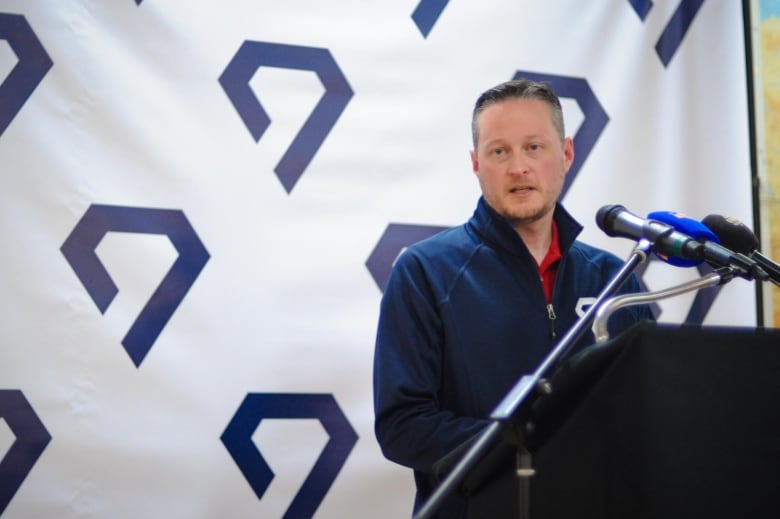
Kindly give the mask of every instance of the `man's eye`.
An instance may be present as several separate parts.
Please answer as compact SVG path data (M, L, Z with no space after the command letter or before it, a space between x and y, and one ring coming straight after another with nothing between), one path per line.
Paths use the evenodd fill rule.
M492 153L495 155L499 156L504 154L505 152L505 150L501 148L495 148Z

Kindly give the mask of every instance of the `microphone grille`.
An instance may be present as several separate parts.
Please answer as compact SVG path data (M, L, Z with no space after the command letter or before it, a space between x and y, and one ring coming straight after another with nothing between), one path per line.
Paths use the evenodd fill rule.
M602 206L597 212L595 220L600 229L610 236L616 236L613 227L615 218L625 209L622 205L616 204Z
M708 215L701 222L708 227L719 237L722 244L733 251L745 254L749 254L756 250L759 244L756 235L744 224L736 219L719 215Z

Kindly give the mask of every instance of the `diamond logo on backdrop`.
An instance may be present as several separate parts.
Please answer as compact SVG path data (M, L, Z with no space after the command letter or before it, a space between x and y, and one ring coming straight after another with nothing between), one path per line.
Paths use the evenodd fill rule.
M160 234L167 236L178 253L178 257L134 322L121 343L134 363L138 367L204 267L210 256L182 211L92 204L87 210L63 244L61 251L101 313L105 312L118 292L118 288L96 254L96 247L108 232Z
M221 85L254 139L257 143L271 123L270 118L250 86L250 81L258 69L262 66L315 72L326 90L275 168L275 173L288 193L290 193L337 121L353 95L352 89L330 53L327 49L251 41L245 41L219 78Z
M41 421L21 391L17 390L0 390L0 418L4 419L15 439L0 463L0 516L20 487L51 439L50 435Z
M420 31L424 38L426 38L439 18L441 14L446 7L449 0L421 0L415 9L412 15L412 19Z
M665 68L669 63L679 48L696 15L699 11L705 0L682 0L675 11L658 40L655 49ZM649 12L653 5L652 0L628 0L630 4L641 20L645 21Z
M383 292L393 266L399 255L410 245L444 230L448 227L419 225L412 225L391 223L387 227L366 262L366 266L379 288Z
M14 442L15 436L10 429L7 424L6 420L0 415L0 460L2 460L7 452L10 450L11 446Z
M714 303L715 299L722 289L723 285L703 288L697 291L694 299L684 322L688 324L702 325L704 320ZM696 266L699 276L704 276L714 271L712 267L704 262Z
M525 78L539 82L549 83L558 95L562 98L571 98L576 102L585 117L573 138L576 153L574 160L566 177L560 199L564 198L569 188L575 179L582 165L595 146L597 140L610 119L585 79L523 71L519 71L515 74L514 79Z
M358 437L331 394L297 394L251 393L246 396L220 438L259 500L264 495L274 477L274 473L252 440L253 435L263 419L318 419L328 435L329 439L306 479L286 511L284 518L312 517L341 470Z
M15 66L0 85L0 137L5 131L51 67L53 63L23 15L0 13L0 39L6 40L18 60Z
M652 0L628 0L629 3L641 20L644 21L653 4Z

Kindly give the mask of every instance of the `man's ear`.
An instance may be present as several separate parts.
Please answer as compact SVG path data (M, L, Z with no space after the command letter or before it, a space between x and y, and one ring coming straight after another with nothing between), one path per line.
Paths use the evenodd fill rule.
M470 150L470 154L472 165L472 172L477 173L479 169L478 160L476 150Z
M574 148L573 141L571 137L566 137L563 144L564 166L564 172L567 174L574 160Z

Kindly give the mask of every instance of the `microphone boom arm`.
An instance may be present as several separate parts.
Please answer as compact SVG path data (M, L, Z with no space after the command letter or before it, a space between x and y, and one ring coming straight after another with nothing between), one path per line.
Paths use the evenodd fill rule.
M692 281L654 292L646 292L629 294L613 297L602 304L598 309L594 320L593 327L596 343L603 343L609 339L607 324L610 316L619 309L628 306L651 303L663 299L696 290L721 285L731 280L736 274L735 269L730 267L724 267Z

